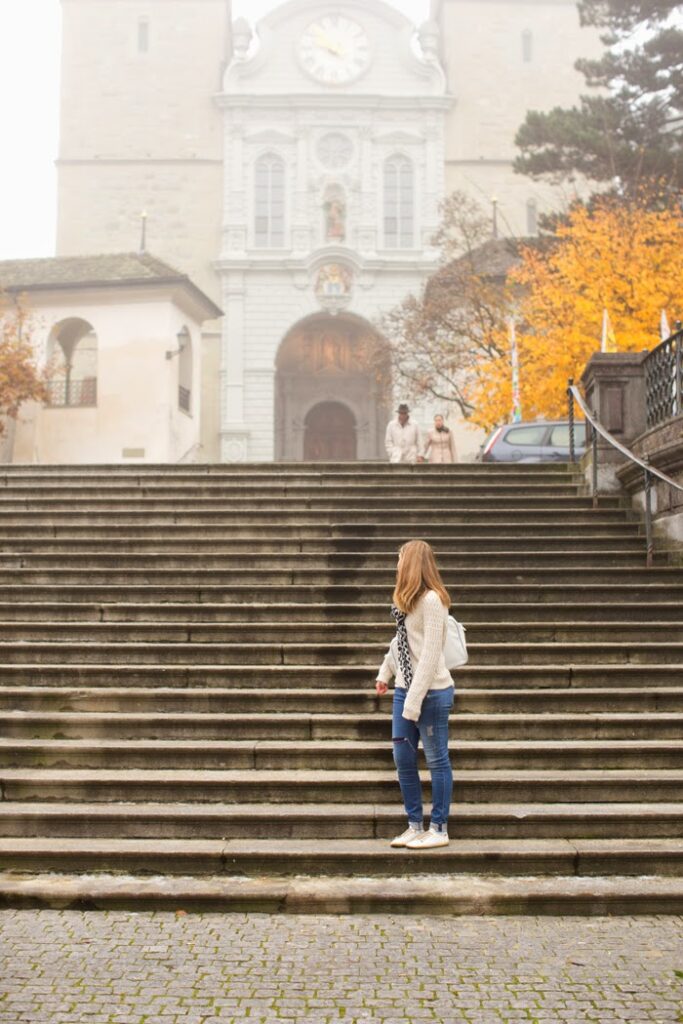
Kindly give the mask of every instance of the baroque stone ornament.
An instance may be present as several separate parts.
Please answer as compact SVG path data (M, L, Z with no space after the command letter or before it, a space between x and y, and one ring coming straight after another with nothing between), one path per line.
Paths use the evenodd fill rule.
M329 312L333 314L346 307L351 299L353 276L350 268L340 263L335 262L324 264L319 270L316 278L315 289L315 294L321 306Z
M316 154L319 161L323 166L329 169L337 169L347 166L353 154L353 144L347 135L340 132L328 132L319 139L316 148Z

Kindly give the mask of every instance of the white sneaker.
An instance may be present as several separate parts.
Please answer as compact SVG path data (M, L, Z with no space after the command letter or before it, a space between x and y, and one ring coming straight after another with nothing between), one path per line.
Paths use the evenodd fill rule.
M430 828L406 843L406 847L410 849L419 850L443 847L449 845L449 838L447 833L437 831Z
M403 833L392 840L390 844L393 847L405 847L411 842L426 834L423 829L417 829L409 825L409 828Z

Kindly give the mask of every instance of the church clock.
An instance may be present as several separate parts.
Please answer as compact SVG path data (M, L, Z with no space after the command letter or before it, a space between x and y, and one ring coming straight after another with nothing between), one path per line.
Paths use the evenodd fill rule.
M361 75L370 62L370 44L364 29L355 21L342 15L332 14L321 17L310 24L301 37L298 48L299 59L305 71L315 79L327 85L339 85L348 83Z

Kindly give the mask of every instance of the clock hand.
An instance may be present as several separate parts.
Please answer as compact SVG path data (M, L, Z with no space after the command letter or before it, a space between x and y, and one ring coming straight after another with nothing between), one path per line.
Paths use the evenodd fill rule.
M345 55L345 50L340 45L329 38L329 36L320 29L316 27L315 32L318 44L324 47L329 52L341 58Z

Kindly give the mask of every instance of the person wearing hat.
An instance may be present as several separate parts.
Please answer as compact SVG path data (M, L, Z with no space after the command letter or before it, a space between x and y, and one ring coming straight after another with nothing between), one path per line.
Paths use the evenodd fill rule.
M410 421L409 415L410 411L407 404L402 403L398 406L397 417L388 424L386 432L385 445L391 463L406 463L411 464L424 461L420 453L421 444L419 427Z

